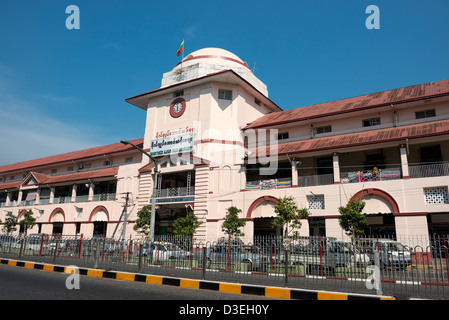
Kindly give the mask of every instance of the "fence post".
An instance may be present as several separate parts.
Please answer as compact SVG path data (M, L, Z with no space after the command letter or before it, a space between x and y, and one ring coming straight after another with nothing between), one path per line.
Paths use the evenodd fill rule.
M94 269L98 269L99 262L100 248L100 241L96 241L96 247L95 254L94 265Z
M202 263L202 279L205 280L206 278L206 272L207 254L207 250L206 246L203 246Z
M20 242L20 247L18 259L20 260L21 258L22 253L24 244L26 238L22 238Z
M142 243L140 243L139 246L138 261L138 273L142 272L141 271L142 257L142 253L143 249L142 247Z
M288 263L289 265L288 256L288 246L286 249L284 246L284 257L285 263L284 268L285 266L285 271L284 286L287 287L288 287Z
M54 253L53 258L53 264L55 264L56 260L57 253L59 248L59 242L60 240L58 236L56 236L56 244Z

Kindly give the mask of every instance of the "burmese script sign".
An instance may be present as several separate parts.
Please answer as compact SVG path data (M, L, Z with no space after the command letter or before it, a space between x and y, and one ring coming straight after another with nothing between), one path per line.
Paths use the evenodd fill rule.
M194 133L189 133L185 134L173 136L169 136L164 138L153 140L151 141L150 154L152 156L157 156L173 154L185 152L189 152L193 151L194 139Z

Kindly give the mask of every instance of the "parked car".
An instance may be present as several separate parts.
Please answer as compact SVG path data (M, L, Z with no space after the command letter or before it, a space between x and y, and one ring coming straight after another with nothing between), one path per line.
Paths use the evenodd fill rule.
M379 254L379 260L381 268L385 269L390 268L397 268L401 270L405 269L412 264L411 255L410 250L401 243L397 241L390 239L362 239L361 242L364 249L370 256L374 264L374 252L378 250Z
M331 269L342 267L365 267L370 264L371 259L368 255L357 250L354 253L354 248L348 243L341 241L330 240L332 241L326 241L320 244L316 244L291 246L289 258L289 263L295 265L303 265L308 266L309 269L313 269L319 266L324 268ZM281 262L285 262L285 255L281 255Z
M165 242L154 242L150 245L149 243L145 243L142 249L142 255L147 257L149 263L153 263L157 261L164 261L172 259L186 259L190 258L190 252L184 250L177 245L173 243Z
M236 264L242 264L246 265L244 269L248 271L266 271L271 263L275 263L276 257L265 254L255 245L228 244L224 242L218 243L218 244L206 247L206 268L216 267L225 269L230 266ZM199 251L194 253L194 259L198 260L202 265L204 251Z

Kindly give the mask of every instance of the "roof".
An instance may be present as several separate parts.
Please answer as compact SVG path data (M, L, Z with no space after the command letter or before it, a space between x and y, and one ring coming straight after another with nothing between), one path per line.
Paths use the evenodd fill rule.
M76 161L97 156L108 155L120 152L128 151L133 150L132 146L121 144L123 143L116 143L109 145L91 148L53 156L7 165L0 167L0 174L20 170L27 170L31 171L38 167L52 165L72 161ZM143 145L143 138L140 139L132 140L130 142L140 147L144 146Z
M303 140L278 144L277 155L283 155L287 154L291 155L301 153L350 147L364 145L397 141L405 141L405 139L414 139L433 136L449 134L449 120L438 121L407 126L384 129L374 130L350 134L331 136L327 137ZM263 146L249 149L254 153L250 156L253 158L258 154L266 155L270 154L270 146Z
M72 182L91 179L95 179L115 176L118 172L118 167L111 167L113 168L108 168L96 170L80 172L62 175L52 176L34 172L29 173L34 176L38 183L38 185L50 185L58 183L67 182ZM0 184L0 190L5 190L18 188L27 180L29 176L26 177L26 178L20 181L17 181Z
M374 108L389 106L392 104L399 104L414 101L449 95L449 79L436 82L433 82L380 92L334 101L278 112L275 112L261 117L244 128L245 129L264 127L294 122L304 120L357 111Z
M213 73L208 74L197 78L191 79L166 86L126 99L125 101L142 109L147 110L148 103L149 99L172 91L179 90L189 87L193 84L197 85L213 81L228 83L237 83L249 90L260 100L272 110L278 111L283 110L256 88L249 82L234 71L230 69L226 69Z

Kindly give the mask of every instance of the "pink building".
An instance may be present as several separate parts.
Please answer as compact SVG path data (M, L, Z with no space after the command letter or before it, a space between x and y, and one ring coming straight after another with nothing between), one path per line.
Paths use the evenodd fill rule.
M273 207L279 197L293 196L301 206L309 208L312 214L303 224L300 235L322 235L343 238L344 234L338 223L338 208L352 199L361 197L366 203L364 211L370 224L366 233L405 236L449 233L449 203L448 196L449 174L449 79L284 111L268 98L267 86L257 78L240 58L224 49L206 48L191 53L179 64L163 75L160 88L126 99L129 103L146 111L145 137L133 142L158 159L160 176L153 187L154 162L137 150L121 143L0 167L0 219L4 221L7 212L19 217L24 210L32 209L38 223L32 232L117 236L122 232L124 207L127 214L126 236L137 236L132 228L138 210L149 202L155 186L157 198L156 234L171 233L173 220L186 214L187 207L193 208L196 215L204 222L197 232L197 236L212 239L222 235L221 224L228 207L237 206L248 221L244 230L247 236L277 233L270 224L275 215Z

